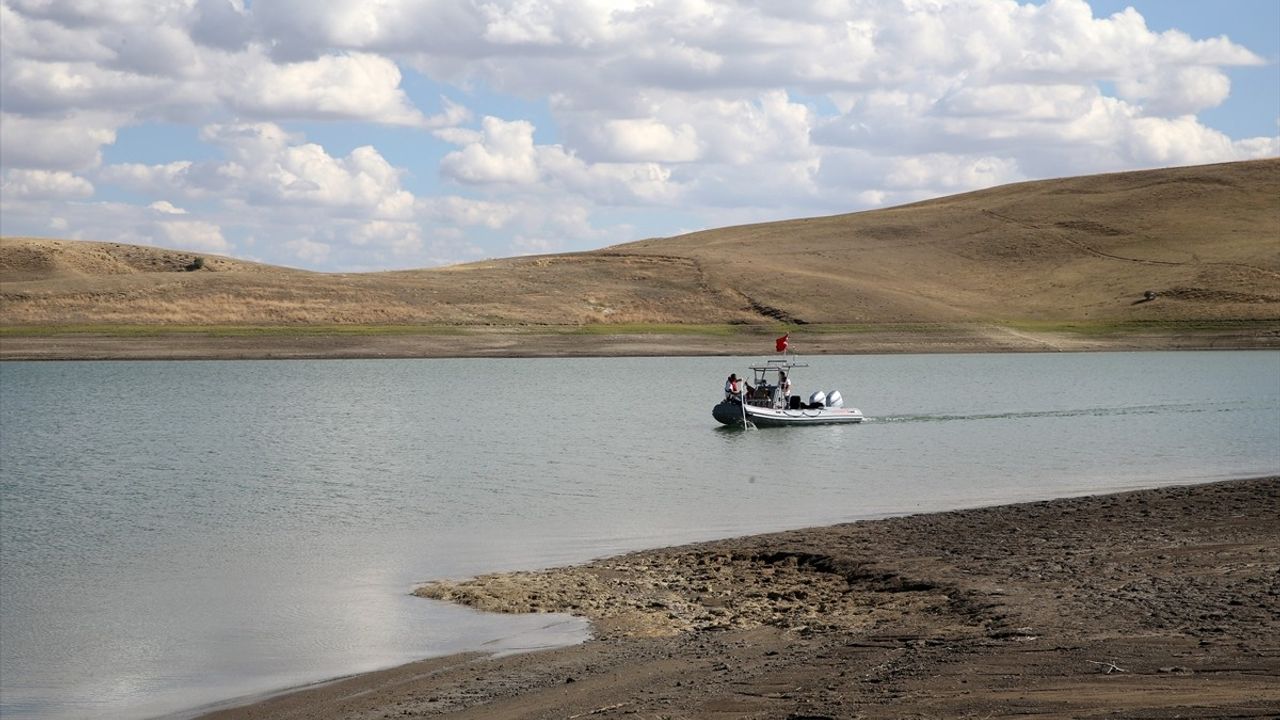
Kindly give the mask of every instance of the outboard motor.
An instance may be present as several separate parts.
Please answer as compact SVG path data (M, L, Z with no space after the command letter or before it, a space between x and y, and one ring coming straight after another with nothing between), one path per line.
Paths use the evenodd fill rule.
M809 406L813 408L822 407L824 406L826 400L826 396L824 392L820 390L817 390L809 397Z
M836 390L831 390L826 396L825 402L827 407L835 408L839 408L843 407L843 400L840 392Z

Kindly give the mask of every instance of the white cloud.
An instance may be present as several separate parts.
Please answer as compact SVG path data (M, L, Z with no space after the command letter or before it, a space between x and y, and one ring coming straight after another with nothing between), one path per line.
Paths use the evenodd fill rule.
M1192 115L1178 118L1136 118L1127 129L1122 148L1132 164L1141 167L1179 165L1280 156L1280 138L1233 141L1225 134L1203 126Z
M119 118L98 113L75 113L61 117L26 116L0 111L0 160L5 167L53 170L83 170L100 165L102 146L115 142L117 129L122 122Z
M196 0L191 30L191 37L198 43L229 51L243 50L252 38L253 32L251 20L242 0Z
M0 47L9 56L54 61L106 61L114 55L109 48L72 26L66 26L54 21L26 15L16 11L7 3L0 3Z
M97 111L118 111L122 108L142 105L151 101L162 102L162 98L172 93L174 85L170 80L88 62L35 61L22 58L7 58L2 78L6 110L29 114L56 113L70 109Z
M602 149L602 153L615 160L632 161L687 162L697 159L700 151L697 133L689 123L683 123L673 126L652 118L624 118L606 120L599 125L592 138L595 145Z
M193 165L192 161L178 161L160 165L148 165L136 163L125 163L107 166L101 169L96 176L102 181L139 191L146 192L162 193L181 189L188 185L186 179Z
M1233 93L1228 70L1264 62L1257 54L1225 37L1197 38L1179 30L1153 32L1134 9L1098 18L1082 0L851 0L763 3L746 0L512 0L263 1L227 0L0 0L0 142L6 227L46 228L57 217L69 234L167 242L176 233L214 247L231 237L258 236L254 252L315 265L433 262L629 239L628 211L657 218L665 207L680 208L679 226L847 211L1020 179L1280 155L1280 135L1233 138L1205 124L1196 114L1222 105ZM141 124L201 127L199 152L161 137L147 163L124 154L138 137L102 156L124 129ZM85 202L109 187L162 199L146 205ZM325 129L303 137L296 122L325 122ZM496 115L473 121L466 103ZM456 186L435 191L435 175Z
M1121 98L1141 104L1145 112L1161 115L1184 115L1220 105L1230 93L1230 82L1225 73L1215 68L1200 66L1173 68L1168 71L1146 76L1125 78L1117 82L1116 87Z
M753 99L702 104L692 109L691 117L703 117L707 130L701 134L707 147L707 159L743 165L760 161L803 159L812 156L809 140L811 126L808 109L803 105L791 102L784 90L770 90Z
M514 223L518 229L507 249L510 254L542 253L565 250L583 240L600 240L604 235L592 226L590 208L582 203L567 199L539 204L531 204L521 207Z
M19 198L6 192L0 195L0 234L42 234L46 231L55 231L60 237L158 246L207 253L232 254L237 246L226 238L219 222L157 212L149 207L113 202L35 198Z
M107 23L134 24L144 24L149 21L153 22L164 17L165 5L142 1L84 0L59 1L55 0L5 0L9 5L19 12L32 17L56 22L67 27L79 27L101 25Z
M959 192L1022 180L1016 162L996 157L967 157L938 154L897 158L891 161L889 171L883 180L885 188L891 190L926 190L932 195Z
M224 254L231 250L230 244L225 240L219 227L211 222L192 220L167 220L156 223L153 227L160 244L170 248Z
M499 229L508 223L516 211L512 204L478 200L456 196L432 197L417 200L418 213L423 217L433 221L461 227L482 227L490 229Z
M1065 121L1087 113L1100 93L1094 86L1074 84L1047 84L1041 85L1021 83L959 87L939 98L932 109L948 117L979 117L1021 121Z
M305 238L297 238L287 241L284 245L287 251L294 257L308 265L315 266L322 265L329 257L331 250L330 245Z
M603 163L589 164L566 152L558 146L539 147L538 162L552 180L551 189L563 189L608 205L664 203L673 201L679 195L679 188L672 180L672 171L657 163Z
M198 76L204 69L200 50L190 36L187 28L174 25L139 23L130 25L117 25L110 31L104 34L105 43L114 51L114 58L105 63L115 70L144 77L179 78Z
M446 138L456 137L467 141L463 149L446 155L440 163L441 170L445 175L461 182L473 184L494 183L532 184L538 181L539 173L533 139L534 127L530 122L521 120L508 122L492 116L483 118L481 136L442 135Z
M375 245L389 248L395 256L409 255L421 250L423 244L421 226L412 222L394 222L382 220L376 220L361 225L352 234L351 241L358 246Z
M213 196L259 206L277 204L326 208L334 212L390 219L410 217L414 209L414 196L400 187L401 170L394 167L371 146L356 147L345 158L332 157L318 144L310 143L272 123L243 123L207 126L201 130L202 139L223 149L228 161L196 163L181 161L160 165L122 164L105 167L99 175L103 180L142 191L159 194L180 193L190 197Z
M200 0L171 2L57 3L18 1L0 4L0 59L3 63L0 81L6 112L52 114L106 109L130 122L215 115L220 108L262 120L295 119L353 120L422 127L439 127L461 121L466 111L447 102L437 116L427 117L414 106L400 86L402 75L395 61L381 54L319 47L302 58L282 60L270 56L271 39L264 40L255 15L239 0ZM308 6L293 21L333 12L334 8ZM270 4L256 9L268 14Z
M88 198L94 194L94 186L83 178L64 171L55 171L12 169L5 172L0 187L0 193L11 199L67 200Z
M326 55L310 61L276 64L255 53L248 53L241 58L245 67L223 76L222 98L230 108L250 116L263 118L294 117L325 119L359 119L395 125L426 126L432 124L410 102L400 86L401 74L395 63L383 57L366 53ZM435 122L447 122L451 116L445 115Z
M676 189L670 183L671 171L656 163L588 163L558 145L534 145L534 125L526 121L506 121L490 116L483 119L481 133L450 132L437 134L463 144L463 148L447 155L441 160L441 170L447 177L469 185L517 186L524 192L551 193L565 190L611 204L662 202L672 198Z
M171 203L167 201L162 200L151 203L148 207L156 212L168 215L185 215L189 213L186 210L175 206Z

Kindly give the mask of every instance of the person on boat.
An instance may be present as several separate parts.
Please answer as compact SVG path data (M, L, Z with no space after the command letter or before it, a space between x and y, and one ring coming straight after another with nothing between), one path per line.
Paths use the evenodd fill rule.
M731 373L728 377L724 386L725 400L739 400L741 393L741 384L735 373Z
M746 393L753 393L755 389L748 385L745 380L737 378L736 373L731 373L726 381L724 389L727 400L732 400L738 402L742 401L744 386Z
M779 381L777 387L779 392L781 407L785 408L788 406L792 388L792 384L784 371L780 371L779 376Z

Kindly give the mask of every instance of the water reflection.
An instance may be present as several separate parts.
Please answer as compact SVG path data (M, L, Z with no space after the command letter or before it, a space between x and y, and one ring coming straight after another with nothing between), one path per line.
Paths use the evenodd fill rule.
M5 717L141 716L484 644L535 645L581 635L582 626L546 618L491 617L407 596L414 582L567 563L636 548L883 515L1280 471L1279 353L1167 353L1140 355L894 356L812 358L795 392L835 386L870 418L860 425L745 430L722 427L710 417L726 372L749 365L747 358L0 364L0 469L3 473L0 673ZM619 388L663 388L657 395L619 393Z

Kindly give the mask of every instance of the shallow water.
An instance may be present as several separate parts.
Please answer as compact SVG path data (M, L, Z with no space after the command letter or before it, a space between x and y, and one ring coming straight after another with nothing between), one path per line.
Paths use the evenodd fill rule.
M481 645L530 648L581 637L582 624L553 616L495 617L407 596L419 580L575 562L627 549L885 515L1280 472L1280 352L812 357L794 376L799 393L836 389L870 418L862 425L749 431L721 428L709 416L726 374L747 370L747 358L39 363L0 363L0 609L0 713L7 717L143 717Z

